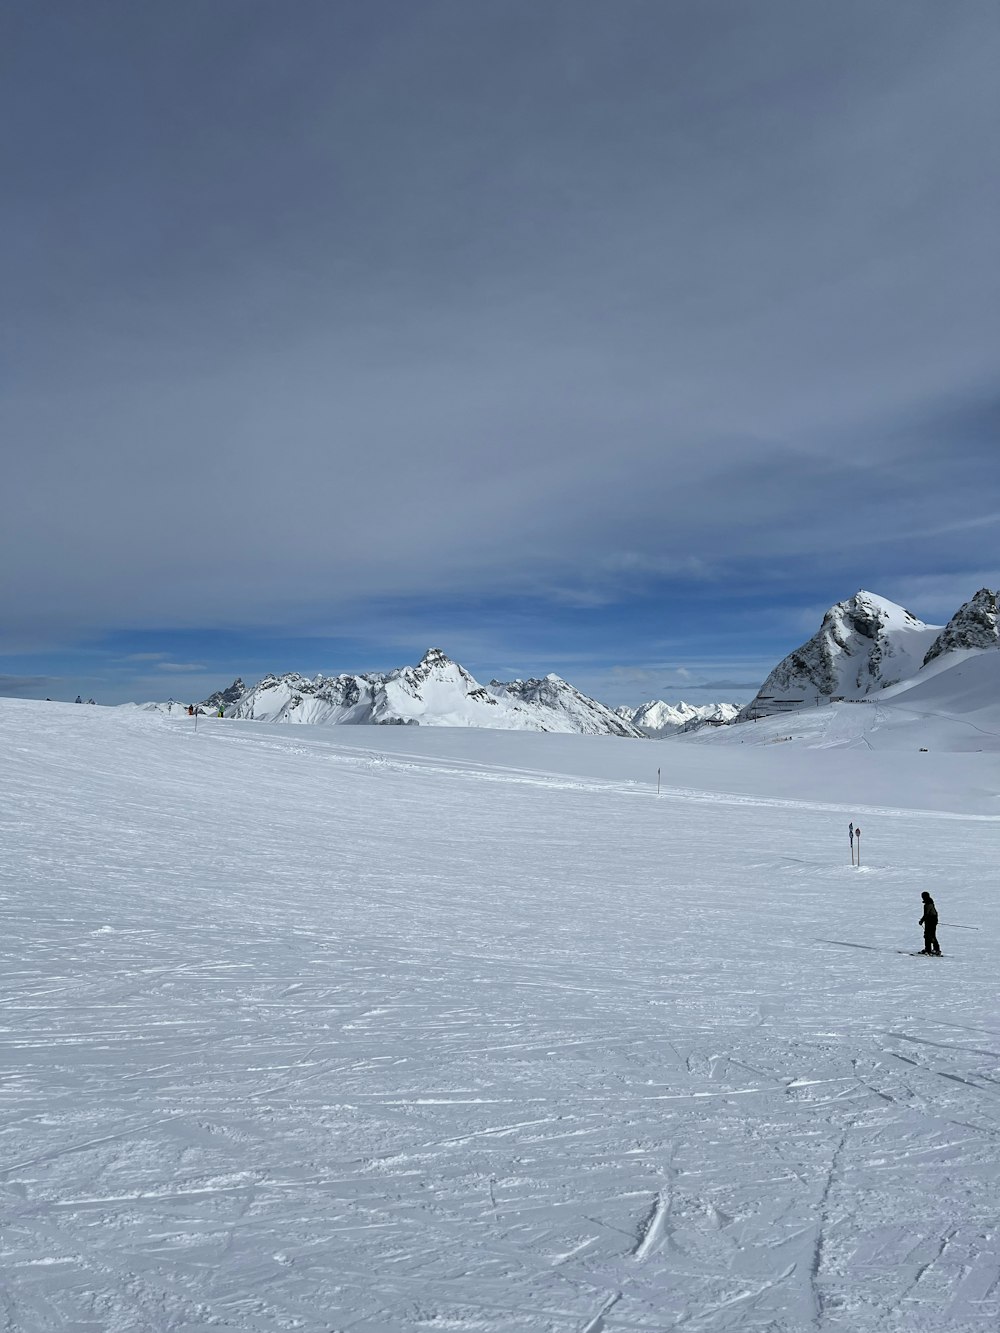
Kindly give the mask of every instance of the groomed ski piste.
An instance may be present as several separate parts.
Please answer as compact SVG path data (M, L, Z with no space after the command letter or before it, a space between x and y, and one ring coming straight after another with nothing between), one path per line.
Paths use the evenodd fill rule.
M1000 1013L997 996L1000 721L991 694L945 708L932 679L904 698L819 709L670 742L437 728L305 728L9 700L0 701L2 801L2 1328L22 1333L349 1333L622 1333L626 1330L994 1331L1000 1319ZM918 957L923 888L940 907L942 960ZM850 864L848 822L862 827L861 867Z

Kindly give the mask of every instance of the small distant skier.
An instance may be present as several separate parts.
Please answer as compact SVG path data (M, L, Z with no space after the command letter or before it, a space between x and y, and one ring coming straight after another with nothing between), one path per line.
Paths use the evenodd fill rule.
M938 913L933 899L929 892L923 891L921 895L923 902L923 914L918 924L922 925L924 929L924 943L923 954L940 956L941 950L936 935L938 920Z

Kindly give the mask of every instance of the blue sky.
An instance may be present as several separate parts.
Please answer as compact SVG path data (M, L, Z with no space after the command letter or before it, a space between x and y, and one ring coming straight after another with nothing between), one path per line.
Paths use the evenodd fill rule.
M438 645L482 679L557 673L609 703L748 696L774 663L816 628L825 608L864 586L941 623L982 585L1000 585L1000 172L1000 10L979 0L737 4L732 0L330 4L176 0L170 5L4 3L0 152L6 199L0 223L0 436L5 444L0 514L0 693L123 700L201 697L240 674L391 669Z

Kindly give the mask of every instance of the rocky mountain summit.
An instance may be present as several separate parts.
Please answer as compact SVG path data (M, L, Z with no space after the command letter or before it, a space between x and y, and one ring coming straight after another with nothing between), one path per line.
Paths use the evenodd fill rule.
M983 587L959 609L934 641L923 659L924 666L943 654L959 649L983 649L997 647L1000 642L1000 597L997 592Z
M917 679L923 666L957 649L984 649L998 646L998 594L982 588L944 627L926 624L899 605L864 590L830 608L816 634L784 658L769 675L755 698L738 713L738 722L831 702L862 700L892 686Z
M857 699L915 674L941 628L927 625L904 608L862 589L854 597L836 604L826 612L819 630L810 639L785 657L771 672L755 698L740 711L738 721L839 699Z
M230 686L211 695L201 705L216 711L220 707L224 708L237 703L246 692L247 687L239 676Z

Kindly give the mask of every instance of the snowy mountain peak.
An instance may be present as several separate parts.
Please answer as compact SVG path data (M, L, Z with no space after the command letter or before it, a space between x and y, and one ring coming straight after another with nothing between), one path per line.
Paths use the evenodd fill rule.
M980 649L997 647L1000 642L1000 597L997 592L983 587L956 612L927 652L923 660L924 666L944 653L959 649Z
M925 624L905 608L885 598L864 589L859 589L855 595L845 603L838 603L827 615L843 607L848 607L848 614L853 613L861 623L873 623L877 622L882 624L900 622L915 628L923 628Z
M418 664L417 669L431 669L442 666L453 665L453 664L446 654L440 649L435 647L430 647L426 651Z
M903 607L862 589L851 598L836 604L827 611L816 634L782 660L770 674L755 699L740 711L739 721L838 698L857 699L915 675L941 627L927 625Z
M819 634L826 632L832 643L847 650L852 635L876 642L897 631L920 631L928 629L926 625L902 606L862 589L852 597L831 607L824 616Z
M448 658L440 649L430 648L416 666L399 668L385 677L376 693L372 720L376 722L464 726L516 726L525 724L509 718L506 722L494 719L493 711L498 709L498 700L474 679L462 666Z

